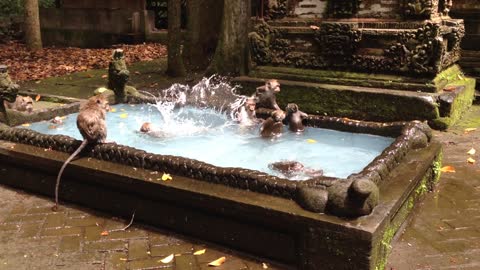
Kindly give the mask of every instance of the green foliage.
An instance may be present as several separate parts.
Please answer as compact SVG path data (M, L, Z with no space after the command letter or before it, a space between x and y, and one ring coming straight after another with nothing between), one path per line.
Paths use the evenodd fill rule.
M22 15L23 12L24 0L1 0L0 3L0 18L5 17L10 17L15 16ZM55 7L55 0L38 0L40 9L41 8L48 8Z

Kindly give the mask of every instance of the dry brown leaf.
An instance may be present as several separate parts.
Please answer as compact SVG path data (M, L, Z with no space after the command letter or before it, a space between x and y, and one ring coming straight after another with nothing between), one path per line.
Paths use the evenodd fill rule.
M29 123L25 123L20 126L26 127L29 127L31 125Z
M209 266L213 266L216 267L221 265L226 261L226 257L222 257L218 258L219 259L213 261L208 264Z
M41 99L41 95L37 95L35 98L36 103L37 102Z
M474 148L472 148L466 153L470 155L475 155L476 151Z
M451 92L456 90L458 88L455 86L448 86L444 88L443 87L443 91Z
M267 264L266 263L262 263L262 268L264 269L268 269L269 268Z
M309 25L310 29L315 30L321 29L317 26L315 25L310 25L310 27Z
M469 164L473 164L477 161L476 160L472 158L468 158L467 161Z
M102 231L101 234L101 236L108 236L109 234L109 232L107 231Z
M193 255L201 255L205 253L206 251L206 249L200 249L202 250L198 250L193 253Z
M174 258L174 254L170 254L170 255L158 261L159 262L161 262L165 264L170 263Z
M452 166L445 166L441 168L441 172L447 172L452 173L456 172L454 167Z
M109 76L105 74L100 77L102 78L107 78Z
M467 133L477 130L477 128L468 128L464 129L464 132Z

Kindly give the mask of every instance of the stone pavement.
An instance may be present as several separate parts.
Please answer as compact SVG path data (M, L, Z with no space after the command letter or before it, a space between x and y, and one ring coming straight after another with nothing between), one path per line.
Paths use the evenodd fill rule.
M161 269L168 270L172 269L191 270L211 269L208 263L221 257L226 257L225 263L216 269L230 270L241 269L264 269L264 262L269 269L285 269L285 266L279 266L265 260L256 259L249 256L207 243L173 234L172 232L162 231L133 223L126 231L122 230L129 222L71 205L62 205L59 212L52 212L51 208L54 203L51 199L0 186L0 270L65 269L71 270L82 269L106 270L113 269ZM163 264L160 260L171 254L176 254L172 262ZM203 255L193 255L194 252L203 249L207 249ZM109 231L108 235L101 235L105 231Z
M389 269L403 270L416 269L428 270L455 269L476 270L480 269L480 142L480 106L476 105L464 116L459 124L453 127L447 132L435 132L435 137L444 144L444 153L443 166L450 165L455 168L456 173L442 173L441 180L435 192L427 194L423 202L417 206L412 219L398 241L393 244L392 252L389 258ZM478 152L472 157L478 161L474 164L468 164L466 160L470 156L466 153L473 147ZM465 133L464 128L475 127L479 129L470 133Z

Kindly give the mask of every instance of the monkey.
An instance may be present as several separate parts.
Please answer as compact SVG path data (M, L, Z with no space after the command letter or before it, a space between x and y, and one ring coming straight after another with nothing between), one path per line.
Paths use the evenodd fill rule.
M151 131L152 129L151 124L150 122L147 122L143 123L140 129L140 132L145 133L147 133Z
M295 176L300 174L304 174L310 177L318 177L323 175L323 170L315 170L310 168L306 168L303 164L297 161L280 161L278 162L274 162L269 164L268 166L270 169L278 171L284 175L288 177L290 177Z
M244 126L251 126L259 122L259 119L256 118L255 107L256 109L256 101L259 100L254 97L250 97L246 98L245 102L239 109L237 113L237 117L236 117L239 123Z
M288 123L289 129L290 131L295 132L303 132L305 129L304 124L303 126L302 120L308 117L309 116L305 113L299 110L298 105L294 103L289 103L286 108L286 116L285 121L287 125Z
M285 117L285 113L281 110L277 110L273 112L271 116L264 121L260 129L260 133L262 137L266 138L269 137L276 137L281 135L283 131L283 125L282 121L283 121Z
M280 84L277 80L273 79L266 81L265 85L263 86L257 87L254 96L258 99L257 106L260 107L277 110L281 110L276 101L276 97L275 96L276 93L280 92Z
M58 209L58 196L60 181L61 177L66 166L88 145L103 143L105 143L107 135L107 128L105 120L106 114L110 109L107 99L102 95L98 95L89 98L86 103L81 106L77 119L77 126L83 138L81 145L77 149L63 164L57 176L55 190L55 204L52 208L53 212Z
M33 111L33 99L29 96L23 96L17 95L17 96L14 102L10 103L11 102L4 101L5 108L6 108L22 112L32 113Z
M156 128L156 126L149 122L144 122L146 123L143 123L139 131L152 137L160 138L164 138L169 137L169 134L163 131Z

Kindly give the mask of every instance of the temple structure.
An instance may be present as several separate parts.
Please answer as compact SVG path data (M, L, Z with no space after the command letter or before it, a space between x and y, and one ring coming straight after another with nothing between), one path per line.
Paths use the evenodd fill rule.
M112 44L125 43L134 43L143 42L148 39L159 39L158 35L165 37L167 31L158 31L155 27L155 13L152 5L147 5L147 0L107 0L103 1L89 0L62 0L56 8L40 9L41 27L43 41L46 45L88 47L104 47Z
M457 65L461 55L461 41L465 34L463 19L454 19L449 16L452 5L452 0L338 0L334 1L318 0L265 0L264 11L255 22L254 30L249 34L252 66L249 79L239 78L244 83L272 77L284 79L283 95L279 95L280 102L286 103L294 97L305 97L304 104L299 104L307 112L349 117L359 119L387 121L421 119L429 120L432 125L438 128L445 128L452 124L473 100L474 81L465 77Z

